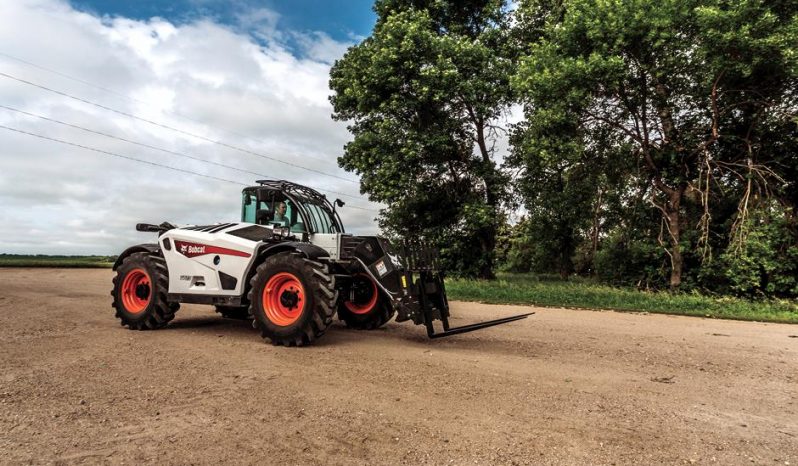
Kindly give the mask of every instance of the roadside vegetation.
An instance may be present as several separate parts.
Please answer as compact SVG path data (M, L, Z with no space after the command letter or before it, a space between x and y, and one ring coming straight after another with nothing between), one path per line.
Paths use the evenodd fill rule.
M387 206L378 217L383 233L396 238L422 238L440 247L445 268L454 276L490 279L500 271L558 275L570 285L583 276L620 289L670 290L672 294L653 295L660 301L686 300L695 293L761 300L798 298L798 8L798 3L757 0L667 0L658 2L631 0L518 0L376 0L377 23L368 38L349 48L331 69L333 118L348 122L353 140L346 144L338 165L360 176L362 193ZM505 120L508 112L520 118L512 125ZM513 288L504 280L489 289ZM611 300L601 306L620 307Z
M111 268L116 256L59 256L37 255L22 255L0 254L0 267L52 267L75 268Z
M565 280L556 275L525 273L499 272L496 280L458 278L447 278L446 283L449 300L472 301L496 304L532 305L550 307L578 308L657 313L743 320L791 323L798 323L798 300L766 299L754 300L725 296L712 296L696 292L682 293L645 291L634 288L613 287L591 278L575 277ZM116 256L61 256L0 254L0 267L108 268L113 265Z
M619 288L602 284L595 280L576 277L569 280L563 280L556 276L529 274L499 273L498 279L491 281L459 278L447 279L446 284L449 300L475 301L494 304L519 304L554 307L600 309L694 316L729 319L789 323L798 323L798 301L780 299L754 300L725 296L712 296L695 292L683 293L644 291L631 288Z

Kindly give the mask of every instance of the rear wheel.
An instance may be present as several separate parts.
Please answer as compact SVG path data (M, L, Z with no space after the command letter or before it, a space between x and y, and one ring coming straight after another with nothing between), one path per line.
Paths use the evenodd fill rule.
M349 293L341 302L338 308L339 319L343 320L348 327L358 329L376 329L389 322L396 312L388 301L379 291L377 285L371 277L364 273L354 274L352 285Z
M337 299L337 293L327 265L307 259L298 254L285 252L276 254L268 258L260 265L251 281L251 289L248 296L250 303L250 312L263 337L269 339L274 345L299 346L307 345L323 334L332 321Z
M162 257L145 252L139 252L126 257L117 269L117 274L113 279L114 288L111 293L113 297L112 307L116 310L116 317L120 319L122 325L131 329L142 330L155 329L163 327L174 318L174 314L179 307L177 303L171 304L167 302L168 282L168 274L165 261Z

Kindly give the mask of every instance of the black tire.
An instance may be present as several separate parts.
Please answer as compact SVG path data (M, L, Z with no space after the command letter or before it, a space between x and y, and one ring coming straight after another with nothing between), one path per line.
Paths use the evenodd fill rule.
M371 278L365 274L355 274L353 278L353 286L356 290L354 302L350 300L350 296L343 297L338 307L338 318L345 322L348 327L361 330L371 330L379 328L391 320L396 313L388 300L378 289Z
M215 308L217 313L221 314L225 318L240 320L246 320L251 319L248 306L241 307L231 306L226 306L216 305Z
M285 252L268 257L257 269L250 283L251 287L248 297L250 303L250 312L254 319L254 325L261 329L262 338L269 339L274 345L301 346L309 344L324 334L331 322L336 309L335 305L338 294L334 287L334 278L330 275L328 265L304 258L301 254ZM272 284L272 289L266 290L266 284ZM264 297L266 301L268 309L264 307ZM274 300L272 305L268 304L269 300Z
M122 325L134 330L151 330L165 327L174 317L175 313L179 308L179 303L167 303L168 283L168 274L165 260L162 257L145 252L138 252L126 257L117 269L117 273L113 280L114 287L111 293L113 299L112 306L116 311L115 316L120 319Z

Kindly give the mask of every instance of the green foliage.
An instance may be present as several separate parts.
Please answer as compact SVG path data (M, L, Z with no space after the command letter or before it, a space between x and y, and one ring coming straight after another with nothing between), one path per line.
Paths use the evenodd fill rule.
M798 230L794 214L798 199L798 2L754 0L520 0L512 13L502 0L377 0L375 7L378 19L372 35L349 50L330 72L334 118L347 121L353 136L338 164L360 175L362 192L387 205L379 221L385 235L427 238L441 247L444 263L454 275L492 277L496 257L503 270L592 276L609 283L651 289L699 290L753 296L796 296ZM499 166L491 148L493 127L501 114L512 104L523 104L524 119L510 129L510 155ZM511 226L504 220L517 203L524 207L524 218Z
M507 162L522 173L517 185L534 222L547 225L556 241L543 237L562 257L583 249L591 228L602 227L595 266L605 278L658 282L663 262L670 268L669 285L708 286L700 272L715 250L725 251L730 241L729 231L737 212L727 208L754 192L796 205L796 126L798 75L798 5L794 2L766 2L762 0L669 0L658 2L630 0L548 2L541 0L527 0L519 5L517 36L527 38L512 85L525 106L525 119L513 130L513 155ZM590 221L591 204L598 207L602 221ZM661 217L653 226L652 214ZM596 192L608 194L600 200Z
M491 276L498 218L507 193L508 177L492 161L491 126L510 101L508 76L512 73L512 62L504 56L507 25L502 2L486 0L464 2L383 0L374 5L379 17L372 35L349 50L331 71L332 102L336 119L349 121L354 138L345 148L345 153L339 160L340 166L361 176L361 190L372 199L387 204L380 223L386 233L401 236L424 236L453 251L450 257L462 256L453 263L458 273ZM454 236L455 232L472 235L477 243Z
M512 272L558 273L563 276L568 275L574 268L575 241L571 240L572 236L560 229L553 228L545 217L538 215L530 215L523 218L516 225L510 226L507 241L506 251L503 257L502 270Z
M790 230L794 222L792 209L784 209L777 205L773 204L755 209L740 227L745 230L745 240L729 246L719 259L725 270L724 274L732 291L738 294L749 296L767 296L798 297L798 236Z
M537 262L536 257L539 251L537 247L542 243L530 240L535 236L530 231L530 223L526 218L522 218L516 225L504 224L500 238L502 251L500 259L501 269L508 272L523 273L531 272L535 269L534 264Z
M613 235L605 240L595 259L595 265L597 276L607 283L619 285L632 284L645 289L657 289L663 287L667 282L667 277L665 273L665 263L661 255L661 247L654 242L649 241L645 238L631 238L616 231Z
M798 323L798 305L794 301L776 300L751 301L746 299L726 297L714 297L694 293L648 292L602 285L591 280L578 278L565 281L532 274L505 274L493 281L460 279L448 279L446 285L449 299L501 304L521 304L558 307L567 307L670 314L729 319Z

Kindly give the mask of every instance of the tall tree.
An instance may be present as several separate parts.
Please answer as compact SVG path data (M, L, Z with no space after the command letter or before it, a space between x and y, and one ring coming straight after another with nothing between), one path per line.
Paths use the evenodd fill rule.
M509 77L512 73L512 62L507 53L507 17L503 0L378 0L374 6L379 18L371 36L349 50L332 68L330 82L335 119L347 121L354 137L339 160L340 166L361 176L361 190L372 199L389 205L381 215L381 227L398 235L425 236L441 244L460 273L487 278L494 277L494 251L503 202L506 198L508 179L494 160L494 145L498 118L510 102Z
M527 120L517 130L516 138L539 147L554 147L563 134L558 128L566 126L569 144L553 151L571 161L576 153L607 152L627 160L612 165L633 167L627 176L643 189L643 199L662 216L660 240L670 262L670 287L679 288L685 263L686 232L698 227L697 244L706 248L712 219L712 203L719 186L741 193L739 217L744 218L753 183L762 193L783 184L777 166L787 155L777 153L775 140L768 139L771 127L788 125L796 110L798 19L795 1L733 0L612 0L600 2L589 0L566 0L559 2L528 0L519 5L520 17L535 18L530 27L541 30L542 40L529 44L513 82L524 100ZM515 159L520 165L534 171L541 158L546 165L546 152L526 152ZM697 205L700 216L696 223L688 218L688 204ZM548 6L550 14L541 16L542 6ZM529 27L520 20L519 27Z

